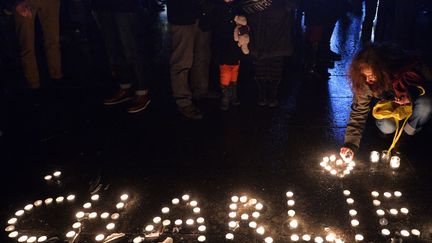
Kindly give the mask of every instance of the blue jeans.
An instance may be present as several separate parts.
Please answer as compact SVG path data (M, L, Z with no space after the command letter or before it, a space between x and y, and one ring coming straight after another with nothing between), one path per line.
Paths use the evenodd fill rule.
M427 96L422 96L418 98L413 102L413 110L412 114L403 130L409 135L413 135L422 129L423 126L430 120L432 113L432 98ZM386 134L390 134L395 132L396 127L395 122L393 118L383 119L376 120L376 124L382 133Z
M148 80L151 76L152 54L148 46L142 45L140 29L144 28L145 24L140 25L139 20L139 15L135 13L100 11L94 11L93 13L105 43L111 66L113 72L119 71L120 85L123 88L128 88L132 86L138 91L146 90Z

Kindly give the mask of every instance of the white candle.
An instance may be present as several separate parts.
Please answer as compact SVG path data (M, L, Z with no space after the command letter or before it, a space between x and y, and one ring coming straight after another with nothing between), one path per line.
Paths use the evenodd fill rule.
M106 225L106 229L109 230L113 230L115 228L115 224L114 223L110 223Z
M205 221L206 220L202 217L198 217L196 221L198 224L203 224Z
M357 211L353 209L349 210L350 217L351 216L356 216L357 215Z
M302 239L305 241L310 241L311 240L311 236L308 234L306 234L302 236Z
M116 208L119 209L123 209L125 206L126 205L122 202L120 202L116 204Z
M91 199L92 201L96 201L99 200L99 195L97 194L93 195L92 194Z
M170 209L167 207L163 207L161 210L162 213L165 214L169 213Z
M172 198L172 204L175 205L179 204L180 200L178 198L174 198L173 200Z
M157 217L159 216L153 218L153 222L156 224L159 224L161 221L161 217Z
M198 203L197 201L191 201L190 204L190 206L195 207L199 204Z
M186 194L182 196L182 198L184 201L188 201L190 198L191 197L187 194Z
M364 236L360 234L356 234L355 236L355 240L358 241L363 241L364 240Z
M397 156L392 156L390 160L390 164L391 168L396 169L400 167L400 158Z
M357 227L359 225L359 221L355 219L353 219L352 221L351 219L351 224L353 227Z
M205 225L201 225L198 227L198 231L203 232L206 230L206 226Z
M234 239L234 235L231 233L227 233L225 237L225 238L229 240L233 240Z
M288 214L290 217L294 217L295 215L295 211L293 210L288 210Z
M273 241L272 237L267 237L264 239L265 243L273 243Z
M38 242L44 242L48 239L47 236L42 236L38 238Z
M382 228L381 233L386 236L390 235L390 231L387 229L383 229Z
M292 229L296 229L298 226L298 221L294 219L295 220L291 220L289 224Z
M400 233L401 235L405 237L409 237L410 235L409 231L405 230L401 230Z
M261 226L257 228L256 231L258 234L262 235L266 232L265 231L264 227Z
M152 225L148 225L145 227L145 231L150 232L154 230L154 226ZM182 223L178 224L181 225L181 224Z
M101 241L105 239L105 236L102 234L98 234L95 238L96 241Z
M199 242L204 242L206 239L207 238L203 235L201 235L197 238Z
M370 160L372 163L376 163L379 162L380 157L380 153L377 151L372 151L370 154Z
M255 221L251 221L250 223L249 221L249 227L252 228L256 228L257 227L257 223Z
M348 190L344 190L343 193L345 196L348 196L352 193Z
M66 236L67 238L71 238L75 236L76 234L76 232L74 231L70 231L68 232L67 232Z
M237 203L239 201L239 197L237 196L232 196L231 199L232 202Z
M128 200L129 196L128 194L123 194L124 195L121 195L120 199L122 200L120 201L124 201Z
M240 199L241 204L242 203L246 203L248 198L246 197L248 196L241 196Z

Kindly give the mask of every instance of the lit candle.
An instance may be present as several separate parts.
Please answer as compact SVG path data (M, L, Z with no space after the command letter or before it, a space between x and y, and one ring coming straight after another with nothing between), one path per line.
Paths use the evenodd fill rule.
M32 236L28 238L27 243L32 243L36 242L37 238L38 237Z
M17 218L12 218L10 219L9 219L7 223L10 224L14 224L18 221Z
M191 201L190 204L190 206L195 207L198 205L197 201Z
M393 195L389 192L384 192L383 196L384 194L384 197L389 198L393 197L391 196Z
M154 226L152 225L148 225L145 227L145 231L150 232L154 230ZM177 220L176 222L176 226L177 225L181 225L181 221L179 224L177 224Z
M180 200L178 198L174 198L173 200L172 198L172 204L175 205L179 204Z
M246 203L248 198L246 197L248 196L241 196L240 199L241 204L242 203Z
M55 171L53 174L54 177L60 177L62 173L59 171Z
M143 238L139 236L137 237L136 237L133 239L133 243L141 243L143 240Z
M237 196L232 196L231 199L232 202L237 203L239 201L239 197Z
M67 231L66 237L69 238L73 238L76 234L76 232L74 231L69 231L68 233Z
M43 178L47 181L48 181L52 179L52 176L51 175L47 175Z
M343 161L341 159L337 159L339 160L336 160L336 165L339 166L343 164Z
M257 199L253 198L249 200L249 204L253 205L257 204L258 200L257 202Z
M97 213L96 212L92 212L89 214L89 218L92 219L96 218L97 217Z
M76 218L80 219L84 217L85 215L85 213L81 211L77 213L76 214Z
M290 226L290 228L295 229L298 227L298 221L294 219L295 220L291 220L289 224Z
M399 191L395 191L394 194L395 197L401 197L402 195L403 194Z
M273 243L273 241L272 237L267 237L264 239L265 243Z
M316 237L314 238L316 239L314 239L316 243L320 243L324 242L324 239L322 237L318 236Z
M398 210L396 209L390 209L390 214L395 215L399 214L398 213Z
M344 190L343 193L345 196L348 196L352 193L348 190Z
M182 225L182 220L180 219L176 219L178 220L175 220L174 224L178 226L181 225Z
M380 201L375 199L374 201L373 199L373 205L376 206L380 206L381 204L381 202Z
M11 225L10 225L6 227L5 230L6 232L10 232L15 230L15 226Z
M376 212L378 216L382 216L386 214L385 213L384 210L380 209L379 209L377 210L376 211Z
M242 214L241 217L242 220L248 220L249 219L249 215L247 214Z
M53 198L46 198L48 199L44 199L46 200L44 201L46 205L48 205L52 203L53 202Z
M329 163L328 162L330 161L329 157L323 157L323 162Z
M111 219L116 220L120 217L120 214L119 213L115 213L111 215Z
M400 211L401 213L406 215L407 213L408 215L409 211L407 208L401 208Z
M114 223L110 223L106 225L106 229L109 230L113 230L115 228L115 224Z
M332 160L332 162L336 161L336 156L335 155L331 155L329 158L331 162Z
M18 210L15 214L15 216L19 216L17 217L24 215L24 210Z
M292 200L288 200L287 202L288 206L290 206L291 207L295 205L295 201L291 199Z
M44 242L48 239L47 236L42 236L38 238L38 242Z
M182 198L184 201L188 201L190 198L191 197L187 194L186 194L182 196Z
M258 202L255 206L256 209L258 210L262 210L263 208L263 204L259 203Z
M306 234L302 236L302 239L305 241L310 241L311 240L311 236L308 234Z
M170 209L167 207L163 207L161 210L162 213L165 214L169 213Z
M107 219L110 215L108 212L105 212L101 214L101 218L103 219Z
M77 222L73 224L72 227L72 228L77 229L81 227L83 225L79 222Z
M338 172L334 169L333 169L330 171L331 175L336 175L337 173Z
M358 241L363 241L364 240L364 236L360 234L356 234L355 236L355 240Z
M194 224L194 220L192 219L187 219L186 222L187 225L193 225Z
M128 200L129 196L128 194L124 194L120 196L121 201L125 201Z
M412 228L411 233L416 236L420 236L421 232L417 229L413 229Z
M24 210L28 211L32 210L34 206L32 205L34 204L29 204L25 206L24 209Z
M73 201L75 199L75 195L71 195L73 194L69 195L68 194L67 199L69 201Z
M326 241L333 242L334 241L336 237L334 233L329 233L326 237Z
M199 207L195 207L194 209L193 207L193 212L197 214L201 212L201 209Z
M92 201L96 201L99 200L99 195L97 194L93 195L92 194L91 199Z
M206 239L207 238L203 235L201 235L197 238L199 242L204 242Z
M229 240L233 240L234 239L234 235L231 233L227 233L225 237L225 238Z
M292 234L294 235L291 235L290 239L292 240L290 241L297 241L301 238L296 234Z
M105 236L102 234L98 234L95 238L96 241L101 241L105 239Z
M201 225L198 227L198 231L203 232L206 230L206 226L205 225Z
M351 216L356 216L357 215L357 211L353 209L349 210L350 217Z
M16 238L18 235L19 234L18 231L14 231L8 234L9 239L10 238Z
M372 151L370 154L370 160L372 163L376 163L379 162L380 157L380 153L377 151Z
M196 221L198 224L203 224L205 221L206 220L202 217L198 217Z
M400 167L400 158L397 156L392 156L390 160L390 164L391 168L396 169Z
M34 202L34 206L38 207L42 205L43 201L42 200L38 200Z
M119 209L123 209L125 205L123 202L120 202L116 204L116 208Z
M379 192L375 191L372 191L371 193L372 197L376 197L375 198L379 196Z
M237 210L237 204L235 203L233 203L229 205L229 208L232 210Z
M171 224L171 221L169 220L165 220L162 222L163 226L167 226Z
M256 228L257 227L257 223L255 221L251 221L250 223L249 221L249 227L252 228Z
M258 212L253 212L252 215L252 217L257 218L261 217L260 216L260 213Z
M156 224L159 224L161 221L162 220L161 217L157 217L159 216L153 218L153 222Z
M349 205L354 204L354 199L350 198L347 198L346 200L347 204L351 204Z
M89 202L88 202L84 204L83 207L83 208L87 209L91 208L92 204Z
M357 227L359 225L359 221L355 219L353 219L352 221L351 219L351 224L353 227Z
M229 215L230 218L235 218L237 215L237 213L235 212L230 212Z
M293 210L288 210L288 214L290 217L294 217L295 215L295 211Z
M390 231L387 229L383 229L382 228L381 233L386 236L390 235Z
M29 236L23 235L25 236L22 236L18 238L18 242L23 242L27 241L28 237Z
M264 227L261 226L257 228L256 231L258 234L262 235L266 232L265 231Z
M62 196L58 197L56 199L57 204L58 203L62 203L64 201L64 197Z
M236 228L237 226L237 222L233 221L230 221L228 224L229 227L232 228Z
M409 237L410 235L409 231L405 230L401 230L400 233L401 235L405 237Z

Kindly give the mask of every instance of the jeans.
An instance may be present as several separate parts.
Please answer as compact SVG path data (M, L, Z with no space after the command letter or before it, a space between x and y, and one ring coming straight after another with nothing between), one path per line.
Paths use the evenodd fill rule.
M40 82L38 66L36 58L35 37L35 22L36 16L38 16L41 26L44 38L44 44L50 77L54 79L59 79L63 76L61 68L60 35L59 37L59 22L60 0L26 0L24 1L32 11L32 17L25 17L15 12L15 26L20 48L20 55L24 73L24 75L30 88L37 88L40 86Z
M146 25L139 25L138 17L137 13L100 11L94 11L93 13L100 30L103 37L110 61L111 67L113 72L119 71L120 86L123 88L130 88L132 85L138 91L142 91L147 89L147 83L151 73L151 66L152 62L151 51L148 47L144 48L139 39L140 35L139 30Z
M430 120L432 113L432 97L422 96L418 98L413 102L413 110L412 114L404 128L404 131L409 135L413 135L421 130L424 125ZM376 124L382 133L386 134L390 134L395 132L396 126L395 122L393 118L389 118L387 119L382 119L376 120Z
M172 92L178 106L180 107L184 107L192 104L192 97L193 95L198 97L204 95L208 92L209 76L210 50L210 41L211 33L201 31L197 23L190 25L170 25L170 31L172 39L172 52L170 60L170 71ZM190 86L188 79L190 76Z

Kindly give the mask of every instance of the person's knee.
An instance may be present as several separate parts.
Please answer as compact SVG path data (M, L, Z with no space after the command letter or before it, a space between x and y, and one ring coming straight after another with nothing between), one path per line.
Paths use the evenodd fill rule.
M414 111L415 115L419 116L424 119L424 118L428 118L431 116L432 112L432 99L428 97L420 97L415 103L415 107L413 113Z
M388 119L384 119L380 120L376 120L376 124L380 131L384 134L391 134L395 132L396 128L394 122Z

